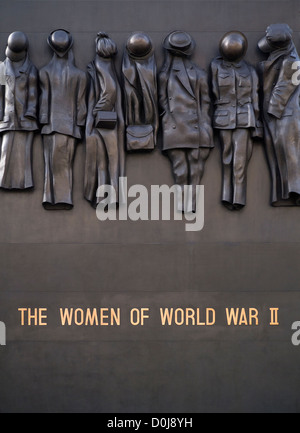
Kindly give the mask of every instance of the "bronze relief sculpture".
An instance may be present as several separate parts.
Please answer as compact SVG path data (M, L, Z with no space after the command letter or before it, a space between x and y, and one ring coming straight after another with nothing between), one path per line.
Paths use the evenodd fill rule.
M114 41L104 32L100 32L97 36L96 41L96 54L95 58L88 66L89 83L88 96L88 109L86 127L86 157L84 191L85 197L95 208L101 199L97 195L97 191L99 187L106 185L110 185L114 188L116 195L116 205L123 201L123 196L122 183L119 182L119 178L125 176L125 166L124 121L121 90L115 68L114 58L117 53L117 47Z
M159 124L158 105L157 82L157 70L153 46L152 42L148 36L141 32L135 32L129 38L126 45L124 53L122 67L124 98L125 102L126 144L126 151L153 150L156 145Z
M51 62L40 70L40 88L41 92L39 117L42 128L41 133L43 138L45 169L45 177L43 203L44 208L48 210L59 210L63 209L70 210L73 206L72 192L73 186L73 164L77 141L82 138L82 132L86 119L86 103L85 99L86 89L86 74L76 67L72 50L73 39L70 33L64 30L55 30L48 38L48 44L54 53Z
M220 56L213 60L211 64L212 88L214 99L214 105L213 126L219 133L222 152L223 177L222 190L222 202L227 209L234 210L241 210L246 204L247 180L247 168L253 151L253 138L262 138L263 134L259 111L259 80L255 69L244 60L248 45L245 35L234 31L224 35L220 42Z
M193 193L186 208L179 197L178 210L196 211L196 186L200 185L207 159L213 146L213 128L217 131L221 143L223 173L222 190L222 202L229 210L240 210L246 205L247 185L247 170L252 154L254 140L263 138L272 181L271 202L273 206L300 206L300 87L294 78L300 59L293 41L293 31L286 23L268 26L265 37L258 44L259 49L270 56L260 66L261 90L257 71L245 59L248 43L244 34L237 31L227 32L220 41L220 56L211 62L213 107L213 123L210 115L211 103L206 71L200 69L190 60L195 48L195 42L187 32L173 31L164 40L165 62L157 80L157 69L153 45L149 36L142 32L132 33L126 43L122 61L122 89L119 83L114 61L118 47L105 32L98 33L96 41L96 56L88 66L88 77L75 66L72 35L65 30L55 30L48 38L48 43L53 52L53 59L39 73L28 57L28 37L23 32L14 32L8 37L5 61L1 64L0 91L0 188L21 190L33 187L32 150L34 134L40 127L43 140L45 171L43 205L45 209L72 209L73 164L77 142L82 139L85 130L86 148L84 195L94 208L101 201L96 192L100 186L111 185L116 193L116 204L122 202L125 194L119 179L125 177L125 151L151 151L156 147L159 127L158 105L161 109L162 151L169 158L176 184L184 192L184 186L193 186Z
M196 186L200 184L204 171L206 161L214 144L210 113L210 100L207 74L190 61L190 56L194 53L195 43L188 33L180 31L176 31L169 34L164 42L166 58L165 63L159 75L159 100L162 111L163 151L170 160L176 184L183 190L185 185L192 185L193 193L188 201L188 205L182 205L182 198L178 203L178 210L195 212L197 203Z
M15 189L22 190L34 187L32 168L32 148L34 136L34 132L38 130L37 118L38 114L37 110L38 104L38 71L29 59L28 48L28 41L27 36L23 33L18 31L11 34L8 39L6 54L6 59L2 66L2 71L5 76L5 85L0 86L0 122L1 144L0 169L0 187L9 190Z
M300 94L299 83L294 83L293 76L295 72L294 63L300 61L298 53L292 39L292 29L286 24L274 24L267 28L265 37L257 44L262 52L269 54L268 59L260 64L263 92L263 117L265 129L265 147L271 175L272 187L271 202L273 206L300 206L300 106L299 102Z

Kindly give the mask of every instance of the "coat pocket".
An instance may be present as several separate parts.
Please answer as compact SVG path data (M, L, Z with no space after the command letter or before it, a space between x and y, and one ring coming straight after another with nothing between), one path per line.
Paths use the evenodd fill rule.
M251 88L252 84L252 82L250 74L240 74L238 79L238 83L239 87L247 88Z
M244 112L241 112L237 114L237 126L242 127L249 127L249 115L248 111Z
M229 111L227 110L217 110L215 113L214 120L215 126L218 127L225 127L229 125Z
M220 87L229 86L231 85L231 78L230 74L226 73L219 73L218 76L218 83Z
M284 112L282 117L284 117L293 116L294 112L295 111L291 108L286 108Z

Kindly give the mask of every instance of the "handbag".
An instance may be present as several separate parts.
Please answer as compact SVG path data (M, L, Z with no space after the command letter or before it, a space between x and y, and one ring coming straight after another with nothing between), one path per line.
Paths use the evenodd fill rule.
M101 129L113 129L116 127L117 121L117 113L114 111L100 111L100 110L96 112L95 121L95 127Z
M154 143L154 133L152 125L129 125L126 130L126 134L127 148L128 151L147 150L153 150L155 146Z

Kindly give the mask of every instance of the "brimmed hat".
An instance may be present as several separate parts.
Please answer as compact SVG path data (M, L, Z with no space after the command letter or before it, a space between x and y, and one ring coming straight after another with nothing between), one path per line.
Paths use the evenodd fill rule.
M26 35L22 32L18 31L11 33L8 39L6 51L6 55L11 61L16 62L23 60L26 57L28 49L28 39Z
M195 43L191 36L187 33L182 31L175 31L171 33L166 37L166 38L163 45L165 49L179 54L188 56L192 54L195 47Z
M268 53L274 50L286 47L290 45L292 38L293 32L289 25L282 23L284 24L274 24L269 26L266 31L266 36L261 39L258 44L259 49L263 52Z
M53 31L49 36L47 41L52 50L60 57L61 57L65 56L72 47L73 45L73 39L71 34L67 31L62 29L58 29L58 30Z
M147 57L153 51L153 47L151 39L145 34L141 32L135 32L128 38L126 46L127 51L130 57L137 58L137 59Z

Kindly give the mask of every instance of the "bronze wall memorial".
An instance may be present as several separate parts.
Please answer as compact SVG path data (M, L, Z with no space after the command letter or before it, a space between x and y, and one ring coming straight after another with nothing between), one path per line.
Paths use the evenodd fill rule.
M52 0L2 0L0 7L0 142L0 412L138 413L299 412L299 374L300 350L295 332L300 318L299 266L300 240L299 197L300 193L299 92L300 6L298 0ZM195 186L187 208L177 201L179 211L197 211L196 185L204 185L203 227L197 231L187 231L185 218L154 218L150 202L148 212L131 203L137 184L150 193L153 186L175 186L182 192L186 184ZM101 197L96 193L99 185L115 188L116 219L99 220L97 210ZM133 208L140 218L127 218Z

